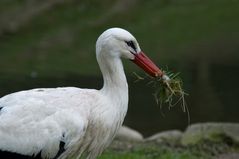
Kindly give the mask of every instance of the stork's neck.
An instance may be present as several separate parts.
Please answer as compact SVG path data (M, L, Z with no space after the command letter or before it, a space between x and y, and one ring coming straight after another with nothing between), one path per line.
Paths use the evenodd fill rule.
M102 89L100 90L104 93L114 99L115 98L121 98L122 102L127 103L128 103L128 86L122 63L121 59L118 57L111 57L107 56L107 54L101 53L97 55L97 60L99 64L101 71L103 75L104 84Z

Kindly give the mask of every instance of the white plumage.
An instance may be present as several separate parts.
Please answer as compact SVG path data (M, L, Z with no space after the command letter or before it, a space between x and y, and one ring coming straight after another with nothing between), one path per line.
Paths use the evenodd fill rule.
M0 147L1 153L5 152L10 152L32 157L33 158L40 154L40 158L49 159L57 158L62 159L67 158L80 157L84 153L88 159L93 159L100 155L105 148L110 144L116 133L122 124L127 111L128 103L128 87L120 57L123 57L132 60L147 72L156 75L160 75L160 71L147 57L141 58L142 53L138 44L134 37L128 31L118 28L112 28L104 32L98 39L96 45L96 52L97 58L104 80L104 85L101 90L89 89L82 89L74 87L52 88L35 89L13 93L0 98ZM61 142L64 143L63 150L59 151Z

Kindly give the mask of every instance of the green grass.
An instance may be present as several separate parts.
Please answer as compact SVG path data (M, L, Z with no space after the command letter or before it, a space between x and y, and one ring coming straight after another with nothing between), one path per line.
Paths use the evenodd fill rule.
M105 154L98 158L101 159L145 159L145 157L139 154L135 153L121 154L105 153L107 154Z
M100 159L212 159L221 154L239 153L238 152L238 145L228 145L227 143L223 142L211 142L205 141L201 143L194 145L183 146L179 144L165 143L155 144L157 143L138 143L126 142L114 141L111 145L99 158Z
M213 158L208 154L203 152L195 152L186 148L182 149L172 148L167 147L166 149L163 145L163 148L157 147L159 148L153 147L146 147L134 150L128 151L124 151L122 152L113 150L109 150L103 153L99 158L100 159L209 159Z
M198 156L188 153L181 153L167 152L163 154L142 154L137 152L125 153L123 154L113 153L108 152L99 157L99 159L205 159L207 158L199 157Z

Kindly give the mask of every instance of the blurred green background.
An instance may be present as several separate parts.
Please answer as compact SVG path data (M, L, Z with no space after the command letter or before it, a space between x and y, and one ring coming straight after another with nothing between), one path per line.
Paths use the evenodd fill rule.
M122 27L129 31L137 38L142 50L157 63L160 67L181 73L185 89L190 95L186 98L189 109L192 123L213 121L222 122L239 122L239 103L237 98L239 90L238 84L239 76L239 0L146 0L58 0L0 0L0 96L20 90L41 87L49 87L72 86L94 88L100 88L102 84L102 77L95 58L95 42L99 35L109 27ZM143 82L134 83L133 71L143 75L145 74L130 62L126 61L124 63L130 87L130 97L129 110L124 124L139 130L146 136L161 130L174 129L184 129L188 124L187 114L182 112L180 106L178 106L169 111L165 106L162 110L156 105L152 95L152 89Z

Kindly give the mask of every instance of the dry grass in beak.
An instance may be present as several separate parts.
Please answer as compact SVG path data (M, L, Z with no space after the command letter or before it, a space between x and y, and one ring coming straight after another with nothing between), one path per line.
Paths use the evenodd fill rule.
M164 75L161 77L153 77L146 75L148 76L142 77L140 76L134 72L134 74L137 78L136 82L142 80L149 80L148 85L150 85L154 88L154 92L153 95L157 104L162 108L164 104L168 105L169 110L170 109L175 106L175 105L180 104L183 112L187 112L188 116L188 122L190 122L190 118L189 113L185 100L185 95L188 95L182 88L183 83L181 79L179 77L179 73L174 73L166 71L163 71Z

